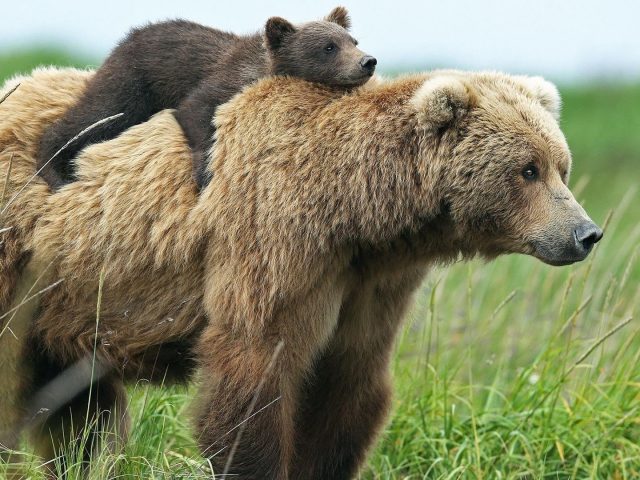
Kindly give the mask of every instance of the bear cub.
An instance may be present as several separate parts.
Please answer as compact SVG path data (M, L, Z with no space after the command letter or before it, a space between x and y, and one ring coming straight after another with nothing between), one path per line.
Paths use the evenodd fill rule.
M73 157L87 145L112 139L131 126L144 122L161 109L176 108L175 117L182 128L193 152L194 179L200 189L208 183L207 157L213 142L214 129L212 121L216 108L227 101L245 86L267 75L288 75L340 88L348 89L365 84L375 71L376 59L357 49L357 41L349 34L350 20L345 7L336 7L324 20L295 25L280 17L271 17L266 23L264 32L242 36L182 20L166 21L135 29L116 47L88 83L85 91L76 104L43 133L40 143L37 167L41 175L54 190L75 179ZM59 149L82 130L100 120L119 113L123 115L88 132L49 161Z

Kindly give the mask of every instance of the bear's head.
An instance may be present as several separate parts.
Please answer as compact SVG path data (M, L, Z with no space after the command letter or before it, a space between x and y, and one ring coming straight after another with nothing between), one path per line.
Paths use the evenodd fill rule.
M422 138L439 152L442 207L453 221L463 252L478 252L490 258L498 254L511 252L529 254L551 265L563 265L583 260L602 236L602 230L595 225L575 199L568 187L571 164L570 151L558 124L561 103L559 93L553 84L539 77L519 77L495 73L465 74L451 71L429 77L413 95L411 102L416 114L416 124Z
M368 81L375 71L376 59L357 48L357 41L349 34L350 21L346 8L336 7L324 20L310 22L295 26L283 18L273 17L268 20L265 27L265 44L269 55L272 74L294 76L310 81L333 86L348 87L360 86Z

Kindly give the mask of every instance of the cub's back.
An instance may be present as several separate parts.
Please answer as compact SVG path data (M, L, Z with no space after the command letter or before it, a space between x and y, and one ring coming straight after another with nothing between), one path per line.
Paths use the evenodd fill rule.
M132 30L116 48L105 62L103 69L118 71L131 71L142 75L147 88L155 93L157 98L167 99L166 105L157 105L158 109L176 106L170 99L182 99L203 80L217 70L221 64L246 38L193 22L182 20L172 20L148 25Z

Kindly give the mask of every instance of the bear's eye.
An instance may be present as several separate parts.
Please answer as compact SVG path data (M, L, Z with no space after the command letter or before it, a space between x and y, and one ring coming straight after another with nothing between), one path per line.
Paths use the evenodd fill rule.
M539 173L538 168L534 165L529 165L523 169L522 174L525 180L532 181L537 179L539 175Z
M325 45L324 51L328 53L329 53L333 52L336 48L336 45L332 43L331 43L326 46Z

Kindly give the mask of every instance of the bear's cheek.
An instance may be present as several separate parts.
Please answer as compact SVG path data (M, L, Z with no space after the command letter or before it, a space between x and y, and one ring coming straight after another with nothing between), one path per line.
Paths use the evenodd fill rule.
M557 223L556 212L547 189L541 181L539 184L524 185L518 188L514 188L509 203L508 209L504 217L505 225L505 237L509 243L509 251L526 254L532 254L535 249L534 242L542 235L548 234L550 225Z
M534 250L532 241L550 220L549 216L550 210L542 188L536 186L529 188L516 178L512 178L508 181L494 184L492 188L486 188L483 196L478 198L475 204L477 208L475 229L482 230L485 234L486 238L484 254L491 256L501 253L513 253L532 254Z

